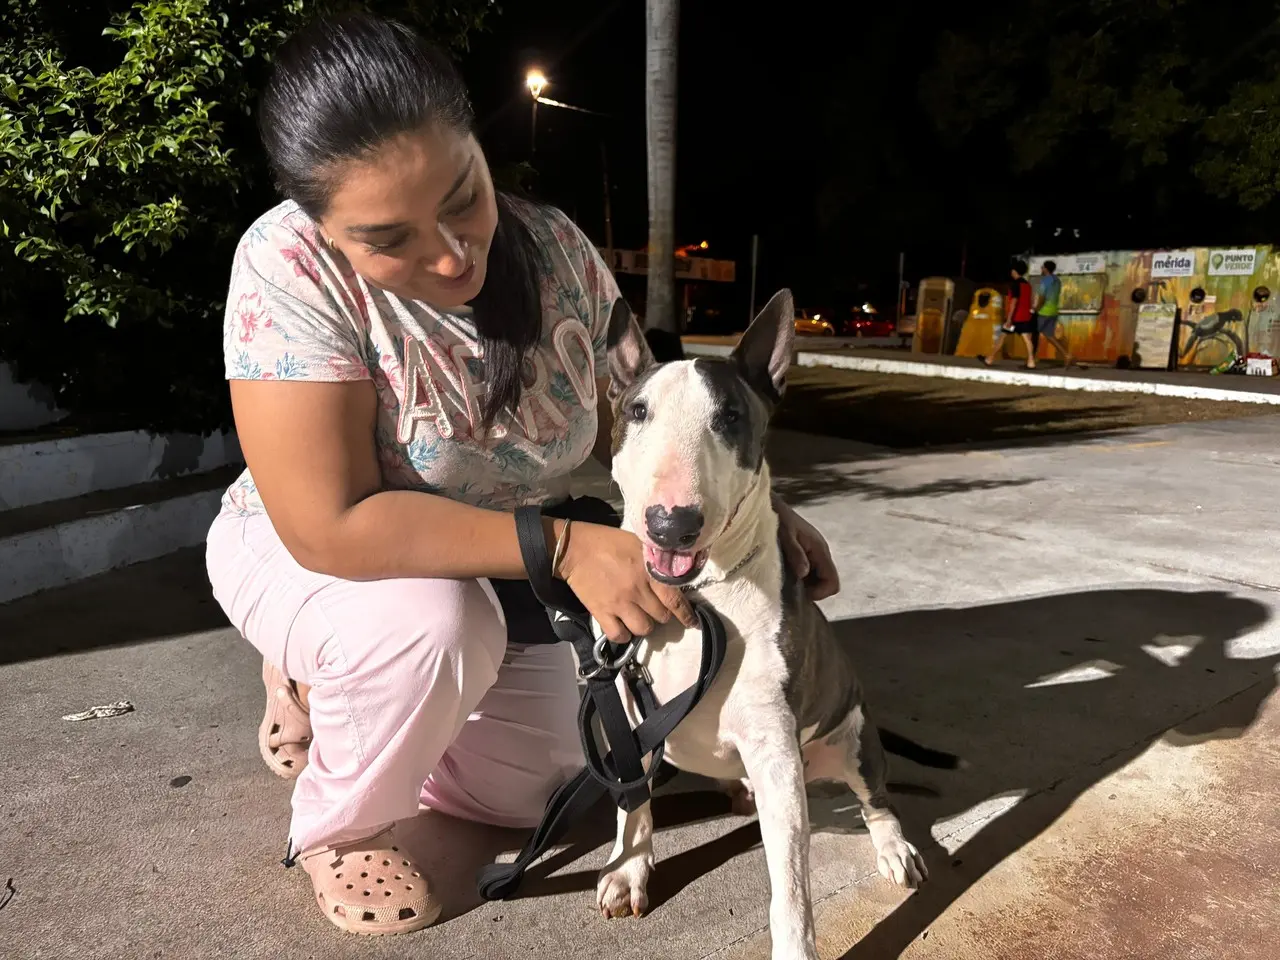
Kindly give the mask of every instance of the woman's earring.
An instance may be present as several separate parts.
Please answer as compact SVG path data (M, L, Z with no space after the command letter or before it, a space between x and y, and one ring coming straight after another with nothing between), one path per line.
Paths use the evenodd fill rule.
M336 251L336 245L332 237L326 237L326 243L331 251Z

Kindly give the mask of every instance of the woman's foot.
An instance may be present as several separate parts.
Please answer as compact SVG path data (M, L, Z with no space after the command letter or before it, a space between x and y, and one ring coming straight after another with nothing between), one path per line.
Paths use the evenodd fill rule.
M326 847L300 855L297 860L311 878L318 906L329 920L344 931L371 936L403 934L422 929L437 921L442 907L431 892L426 877L396 838L394 826L371 838Z
M305 767L312 738L312 732L308 710L294 684L283 676L276 667L264 659L263 666L263 681L267 697L266 707L258 738L261 755L268 767L279 776L288 779L296 779Z

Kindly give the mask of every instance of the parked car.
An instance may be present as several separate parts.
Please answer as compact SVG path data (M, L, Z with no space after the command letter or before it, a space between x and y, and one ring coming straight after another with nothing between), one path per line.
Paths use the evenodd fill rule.
M813 336L835 336L836 330L832 323L820 313L811 314L805 310L799 310L794 320L795 330L798 335Z
M871 305L852 308L839 324L839 335L850 337L892 337L896 335L896 325L893 319L881 316Z

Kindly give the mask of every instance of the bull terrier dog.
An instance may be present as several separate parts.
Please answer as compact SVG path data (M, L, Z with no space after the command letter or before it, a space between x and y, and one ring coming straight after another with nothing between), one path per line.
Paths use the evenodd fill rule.
M667 740L665 757L674 767L721 781L740 810L755 800L771 886L770 923L773 960L817 960L808 866L810 841L806 781L836 780L848 785L860 802L881 875L904 887L916 887L927 875L919 851L906 839L886 793L884 747L867 711L851 656L783 556L764 448L768 421L782 396L793 350L794 314L791 293L783 289L756 316L731 356L658 364L625 302L616 303L609 330L610 399L614 413L612 473L624 499L623 526L641 540L649 573L657 581L681 587L722 617L728 637L728 656L711 689ZM598 906L606 918L642 914L648 907L647 885L655 864L649 804L631 813L619 810L616 842L597 887ZM663 703L691 685L699 674L700 637L673 619L637 641L636 659ZM624 681L618 681L634 726L641 719Z

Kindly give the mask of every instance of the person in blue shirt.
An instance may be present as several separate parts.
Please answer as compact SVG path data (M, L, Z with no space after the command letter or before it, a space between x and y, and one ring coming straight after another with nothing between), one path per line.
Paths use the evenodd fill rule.
M1037 291L1034 309L1036 316L1036 348L1040 337L1044 337L1063 358L1064 366L1069 367L1074 363L1074 359L1065 343L1056 336L1059 315L1062 283L1056 275L1056 262L1046 259L1041 268L1041 277Z

